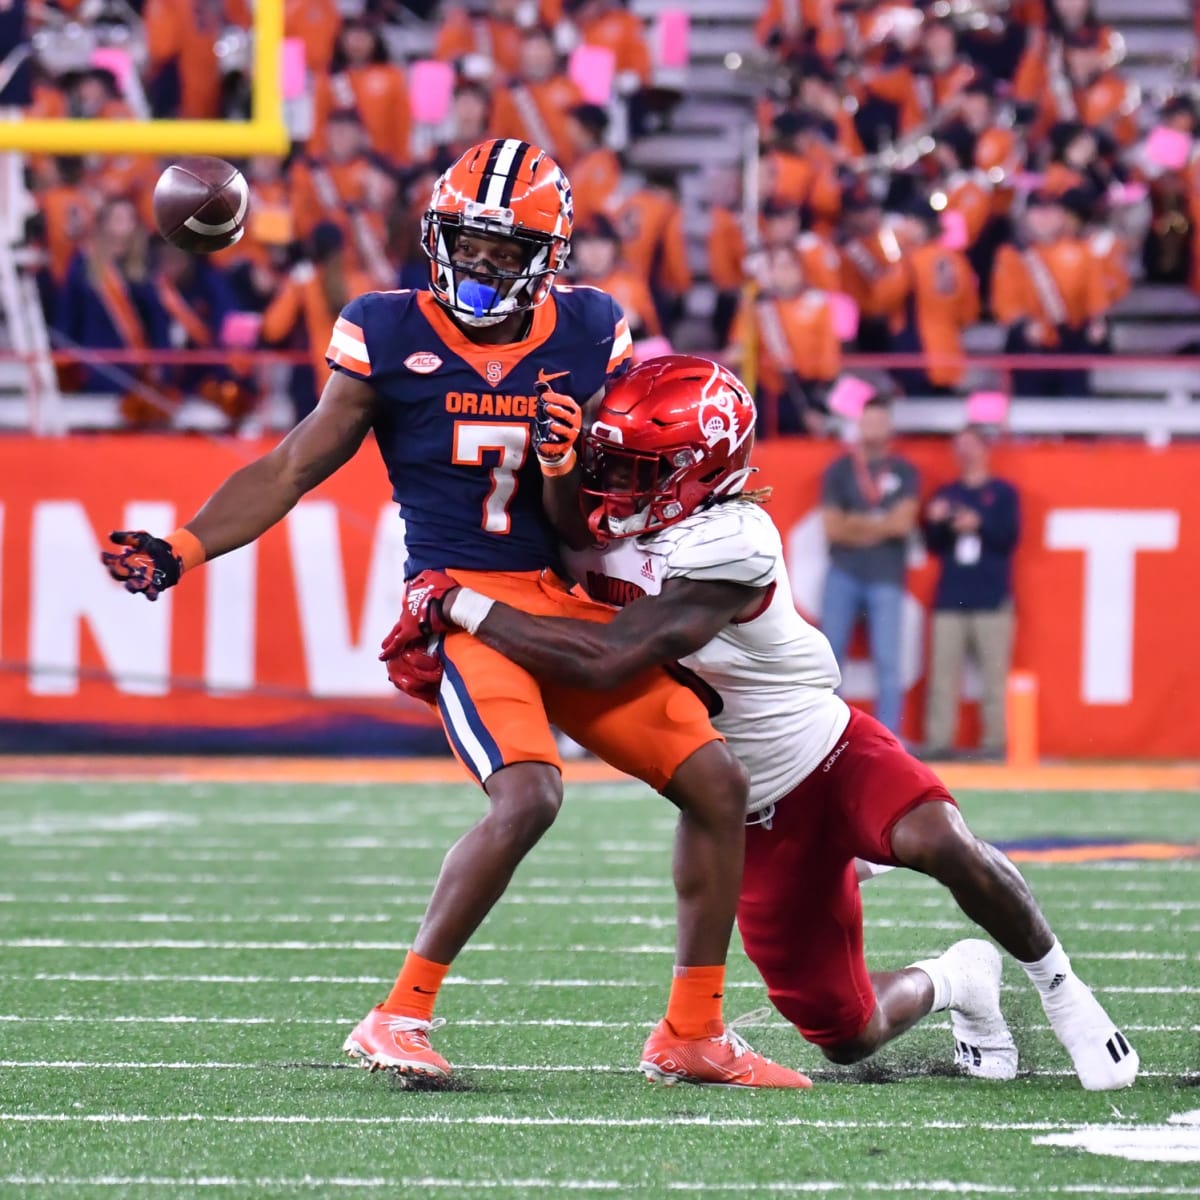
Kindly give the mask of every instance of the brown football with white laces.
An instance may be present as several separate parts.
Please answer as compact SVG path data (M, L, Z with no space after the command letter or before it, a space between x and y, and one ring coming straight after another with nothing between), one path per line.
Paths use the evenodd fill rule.
M164 239L190 253L208 254L227 248L239 240L244 232L249 202L249 192L246 180L238 169L223 159L207 156L189 156L172 163L160 175L153 192L153 209L158 230Z

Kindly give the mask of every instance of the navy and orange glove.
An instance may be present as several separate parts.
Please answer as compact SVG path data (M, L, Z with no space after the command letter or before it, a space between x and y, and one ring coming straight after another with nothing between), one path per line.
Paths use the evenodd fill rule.
M122 583L128 592L142 594L154 602L163 591L176 585L185 569L203 559L203 550L195 537L186 531L180 531L169 539L156 538L145 531L115 531L110 534L110 541L124 549L101 552L101 560L112 578ZM188 557L194 557L194 562L187 562Z
M549 382L540 380L534 385L537 395L533 443L543 475L555 477L569 473L577 462L576 444L581 434L583 414L580 405L570 396L552 390Z
M443 604L446 595L461 586L448 575L436 570L426 570L407 583L401 617L381 644L380 661L389 662L398 657L406 648L415 645L423 648L430 638L453 628L445 618Z
M436 704L443 674L443 666L440 658L417 643L412 643L395 651L386 661L388 676L393 685L408 696L428 704Z

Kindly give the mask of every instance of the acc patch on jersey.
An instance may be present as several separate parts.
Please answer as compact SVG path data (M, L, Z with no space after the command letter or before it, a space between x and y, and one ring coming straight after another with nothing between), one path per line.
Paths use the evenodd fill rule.
M412 372L422 374L428 374L433 372L443 365L443 361L437 354L430 352L415 352L406 358L403 365Z

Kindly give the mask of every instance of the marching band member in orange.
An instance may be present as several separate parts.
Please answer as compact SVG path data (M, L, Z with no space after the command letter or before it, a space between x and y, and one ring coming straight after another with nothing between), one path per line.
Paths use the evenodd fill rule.
M895 230L902 251L900 260L891 266L876 285L879 307L887 314L891 349L894 353L921 353L928 359L923 369L892 369L893 378L910 394L935 394L950 391L961 383L966 365L962 347L962 331L979 318L978 282L963 252L939 244L939 216L922 197L912 201Z
M561 71L559 57L550 31L536 26L522 32L518 70L508 86L497 89L493 96L491 130L494 136L512 138L542 146L566 168L574 161L574 150L568 130L568 112L583 101L578 86Z
M1040 191L1029 196L1024 221L1024 246L1004 245L998 253L992 281L991 309L996 319L1008 327L1006 354L1077 354L1102 352L1106 339L1105 317L1109 293L1101 265L1082 238L1070 235L1061 198ZM1087 370L1051 371L1034 369L1014 373L1014 390L1020 395L1083 396L1088 394Z

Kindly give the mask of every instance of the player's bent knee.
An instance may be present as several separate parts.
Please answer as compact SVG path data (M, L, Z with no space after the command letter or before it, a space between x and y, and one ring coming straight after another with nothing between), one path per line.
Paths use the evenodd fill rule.
M712 741L693 753L676 771L664 792L667 798L684 812L718 816L741 822L744 818L750 783L748 771L722 741Z
M864 1060L872 1055L884 1041L884 1021L877 1003L870 1016L860 1030L853 1036L826 1038L817 1043L828 1061L840 1065L850 1065Z
M874 1044L867 1044L857 1040L853 1040L832 1045L823 1045L819 1047L822 1053L827 1060L837 1065L851 1065L862 1061L870 1056L876 1048Z
M561 777L556 768L540 763L521 763L506 768L489 778L486 789L492 806L487 818L499 836L522 845L532 845L551 827L561 807L563 795Z
M931 801L913 809L898 821L892 832L891 845L894 857L905 866L941 880L971 873L977 867L982 847L954 805L941 801Z

